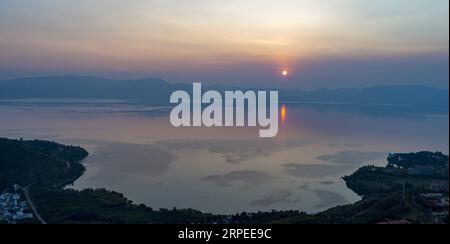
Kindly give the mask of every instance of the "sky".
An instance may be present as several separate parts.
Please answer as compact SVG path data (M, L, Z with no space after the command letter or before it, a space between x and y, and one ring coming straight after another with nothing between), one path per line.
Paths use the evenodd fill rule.
M449 0L443 0L207 0L26 0L0 0L0 80L28 76L37 76L67 74L80 75L94 75L117 79L151 77L160 78L173 82L202 82L222 84L291 87L304 89L418 84L448 89L449 71ZM279 75L285 68L290 72L286 78Z

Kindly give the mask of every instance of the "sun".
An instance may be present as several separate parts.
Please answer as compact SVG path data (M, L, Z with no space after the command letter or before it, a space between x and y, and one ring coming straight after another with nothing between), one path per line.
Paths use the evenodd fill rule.
M286 105L282 105L281 108L281 119L282 123L285 123L286 121Z
M288 71L287 70L283 70L282 73L283 76L287 76L288 75Z

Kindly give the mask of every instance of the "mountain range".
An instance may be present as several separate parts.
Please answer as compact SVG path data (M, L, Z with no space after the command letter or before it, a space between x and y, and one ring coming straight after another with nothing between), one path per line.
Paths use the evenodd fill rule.
M130 101L143 102L156 105L168 104L170 95L174 90L181 90L192 91L192 84L178 84L170 83L160 79L149 78L133 80L117 80L107 79L90 76L51 76L49 77L23 78L0 81L0 99L35 99L40 98L51 99L55 98L98 99L116 99ZM280 100L292 102L343 103L366 104L390 104L413 105L427 105L449 107L449 90L428 87L427 86L380 86L361 88L323 89L309 91L299 90L280 90ZM208 87L204 89L229 90L235 90L238 88L226 87ZM257 89L241 87L240 90Z

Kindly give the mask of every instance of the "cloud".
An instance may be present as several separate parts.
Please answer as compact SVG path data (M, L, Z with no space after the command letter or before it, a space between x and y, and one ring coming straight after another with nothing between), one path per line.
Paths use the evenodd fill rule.
M281 203L296 203L300 201L300 198L292 199L293 195L292 191L284 189L285 190L277 190L270 195L264 198L256 200L250 203L251 206L255 206L264 207L275 205Z
M163 187L164 186L164 182L158 182L156 183L155 183L151 186L158 187Z
M310 187L310 184L315 182L307 182L303 184L298 187L298 189L309 192L313 191L312 190ZM329 186L335 184L335 182L333 181L319 181L316 183L318 183L325 186Z
M309 187L309 183L305 183L303 184L298 187L298 189L306 191L311 191L311 189Z
M224 175L211 175L201 178L202 181L214 183L219 186L230 186L234 183L241 182L239 183L244 183L248 185L257 185L266 184L270 182L273 178L273 176L265 172L260 171L246 170L241 171L235 171L228 173Z
M318 200L320 200L318 204L313 207L317 209L322 209L339 205L343 205L348 204L348 201L341 195L337 193L331 191L323 190L314 190L315 195L320 199Z
M208 150L208 152L215 154L220 154L228 163L237 164L255 157L264 157L268 156L273 152L295 148L310 145L312 142L299 139L287 139L283 140L269 139L265 140L255 139L250 139L246 140L243 139L239 140L169 140L157 142L157 145L170 150Z
M223 176L219 175L211 175L209 176L203 177L201 180L205 182L210 182L216 184L218 186L227 187L231 186L231 184L223 179Z
M242 182L250 184L264 184L269 182L272 177L272 176L264 172L260 171L253 171L250 170L246 171L235 171L228 174L224 175L224 179L227 181L232 182Z
M286 174L296 177L303 178L318 178L333 175L339 175L348 171L352 169L352 166L344 165L317 164L284 164L283 166Z
M318 1L243 1L239 0L217 1L149 1L135 0L127 1L109 0L55 1L49 0L31 1L1 0L0 5L0 76L27 76L57 73L100 73L111 77L154 74L175 82L202 80L222 83L272 85L280 65L290 65L293 76L287 85L304 88L341 87L394 83L426 83L448 87L448 1L438 0L381 1L334 1L325 5ZM435 53L447 54L446 60L428 56Z
M318 183L321 183L319 184L326 185L331 185L335 183L334 181L322 181Z
M128 172L133 175L138 174L146 177L150 176L155 177L163 175L168 169L174 158L170 152L154 146L139 144L115 143L110 143L97 147L93 153L87 158L85 163L95 164L97 166L102 167L101 174L107 174L109 178L118 176L122 177L127 176Z
M386 152L376 152L356 151L343 151L333 154L327 154L317 157L317 159L327 162L346 165L353 164L353 165L357 165L365 163L370 163L369 161L375 160L379 160L385 158L387 154Z
M303 164L289 163L283 165L285 173L286 173L292 176L303 178L318 178L333 175L337 175L345 173L351 170L356 166L366 163L370 163L370 161L383 159L387 154L384 152L376 152L354 151L343 151L333 154L325 154L317 157L317 159L327 162L327 164L317 163L319 164Z

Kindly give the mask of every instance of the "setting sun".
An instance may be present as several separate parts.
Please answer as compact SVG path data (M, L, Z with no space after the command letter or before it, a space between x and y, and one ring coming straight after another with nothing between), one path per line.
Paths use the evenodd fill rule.
M287 70L283 70L282 73L283 76L287 76L288 75L288 71Z

